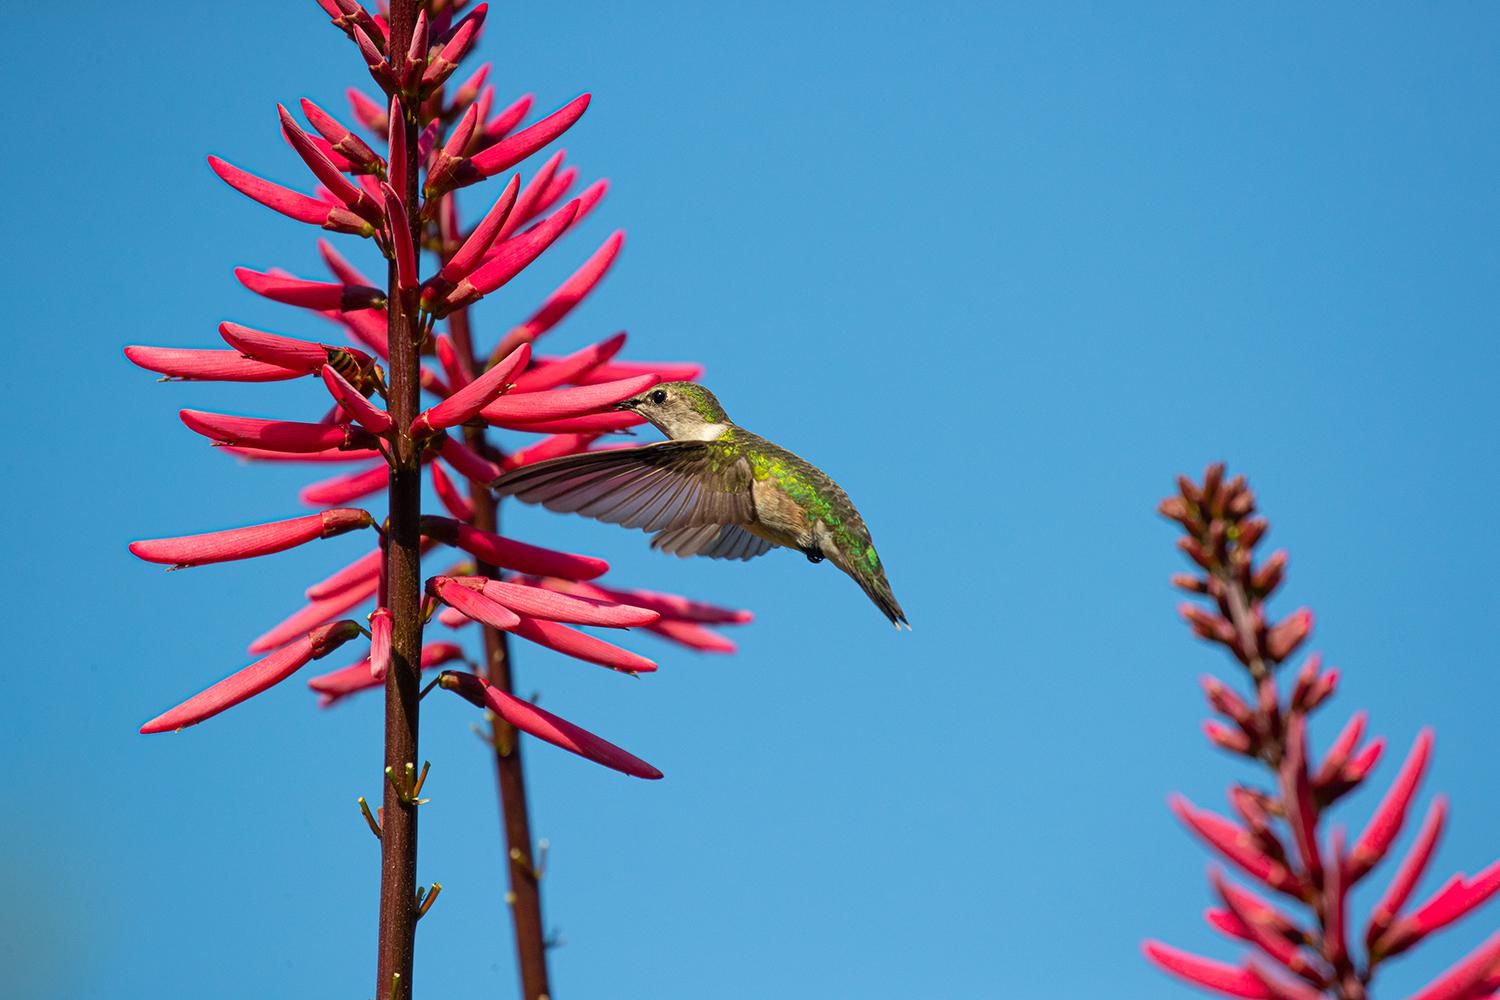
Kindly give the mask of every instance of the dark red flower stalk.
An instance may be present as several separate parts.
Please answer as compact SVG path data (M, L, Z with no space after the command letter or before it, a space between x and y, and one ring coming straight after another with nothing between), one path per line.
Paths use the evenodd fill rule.
M367 276L324 239L317 242L331 281L237 267L235 277L256 295L321 314L343 333L329 343L288 337L225 321L218 332L229 350L128 346L127 358L169 380L261 382L311 378L321 382L298 413L251 418L185 408L183 423L228 452L251 462L353 463L303 488L301 500L325 510L307 516L202 535L137 542L131 549L143 559L180 566L255 558L357 528L375 528L376 544L305 589L306 602L249 644L260 660L145 725L149 733L189 726L254 696L340 644L368 638L358 663L309 682L326 705L352 692L384 685L386 706L377 997L409 997L418 900L416 889L420 672L467 657L454 642L424 642L423 625L435 611L446 625L477 621L484 649L477 674L445 673L442 685L488 710L504 822L518 963L527 998L549 993L542 919L521 764L522 732L625 774L658 778L660 771L569 722L515 697L508 637L512 634L580 660L636 675L656 670L656 662L584 630L643 628L684 648L725 653L734 646L713 628L748 621L748 614L669 595L593 583L609 569L603 561L505 537L487 484L508 467L599 446L598 437L641 422L612 405L664 379L697 377L698 364L620 361L626 335L616 334L562 357L533 357L531 343L557 328L614 267L624 241L618 231L597 248L571 249L573 273L539 305L527 304L481 345L467 307L494 294L543 255L554 256L608 190L601 180L572 195L580 173L556 151L538 167L498 181L576 124L590 103L586 94L528 126L529 94L492 113L496 98L486 68L455 76L484 33L488 9L458 0L395 0L382 15L353 0L317 0L380 92L351 89L349 126L310 100L277 105L280 134L308 174L284 187L213 156L208 165L231 189L293 220L354 237L386 258L385 274ZM454 191L497 177L482 217L466 227ZM458 551L464 562L434 574L421 568L422 555L442 545ZM389 504L384 520L348 505L383 492ZM446 517L422 509L426 471ZM537 437L501 447L494 427Z
M1365 712L1355 713L1318 761L1308 744L1308 717L1333 695L1339 674L1310 655L1285 692L1277 677L1279 669L1310 636L1313 615L1304 609L1271 623L1264 607L1285 576L1286 556L1280 551L1258 562L1255 548L1269 529L1243 476L1226 482L1222 464L1208 468L1201 485L1180 477L1179 492L1161 503L1160 511L1184 529L1178 546L1199 568L1173 577L1174 585L1207 601L1182 605L1181 614L1196 634L1222 646L1247 670L1251 691L1243 697L1215 678L1203 679L1210 708L1222 718L1204 724L1212 743L1266 768L1266 786L1234 785L1229 799L1238 819L1226 819L1176 798L1171 806L1189 829L1242 873L1284 901L1273 904L1215 873L1211 881L1224 908L1209 910L1205 919L1222 934L1253 946L1252 955L1233 965L1189 954L1154 941L1145 944L1147 958L1171 974L1220 995L1268 1000L1366 1000L1381 964L1500 893L1500 860L1473 878L1456 875L1420 907L1406 906L1429 861L1446 819L1446 801L1439 797L1363 926L1361 949L1351 943L1359 929L1349 910L1349 891L1389 855L1404 827L1432 749L1432 733L1423 730L1365 827L1349 848L1341 831L1323 834L1328 811L1365 782L1381 754L1383 740L1364 742ZM1494 937L1410 999L1419 1000L1484 1000L1500 988L1500 937Z

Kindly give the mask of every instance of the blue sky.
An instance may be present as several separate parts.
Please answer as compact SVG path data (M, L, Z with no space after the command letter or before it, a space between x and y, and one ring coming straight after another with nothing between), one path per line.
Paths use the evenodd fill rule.
M548 110L586 89L596 100L565 143L572 163L615 184L593 219L479 315L485 330L505 329L617 226L630 233L621 262L593 299L550 337L561 350L628 328L634 358L698 358L734 418L827 468L862 506L915 631L896 636L846 578L785 552L743 566L662 558L635 533L526 508L505 514L517 536L608 557L618 579L754 609L734 658L693 656L644 636L629 643L663 665L636 683L527 647L521 687L663 768L664 782L633 782L546 747L532 747L533 829L553 844L544 890L559 997L1188 997L1138 956L1147 935L1227 958L1238 952L1202 924L1207 856L1169 817L1170 791L1218 809L1240 766L1205 745L1198 675L1234 673L1175 620L1173 533L1152 511L1176 475L1221 458L1250 475L1292 561L1281 612L1306 603L1319 615L1314 644L1346 673L1313 738L1321 746L1358 706L1401 749L1427 724L1439 734L1428 788L1451 794L1453 820L1430 881L1500 855L1494 506L1499 137L1495 10L1485 5L890 4L729 6L582 4L496 9L485 45L505 94L533 91ZM17 996L367 995L374 940L376 850L352 802L379 789L379 699L320 713L297 680L181 736L139 737L140 722L245 662L243 644L296 606L300 589L360 550L347 538L256 562L168 575L130 559L125 542L294 515L302 471L239 467L181 427L178 406L295 416L313 406L309 384L249 389L157 384L119 356L123 343L211 346L221 319L304 335L324 328L237 286L235 264L317 274L313 233L234 196L203 165L210 151L287 183L303 177L275 130L274 103L306 96L335 109L361 66L310 3L174 10L88 4L12 17L3 181L13 446L6 461L11 678L1 734L11 802L0 830L0 949ZM450 698L424 710L423 752L434 764L422 826L421 876L447 888L420 930L417 984L423 996L511 996L513 972L492 779L465 705ZM1401 997L1495 928L1493 907L1387 970L1380 996ZM1356 830L1378 796L1367 789L1341 815Z

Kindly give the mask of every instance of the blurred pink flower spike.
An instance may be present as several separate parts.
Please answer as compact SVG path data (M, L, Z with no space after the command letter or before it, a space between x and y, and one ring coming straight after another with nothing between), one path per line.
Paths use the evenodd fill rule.
M337 508L298 518L204 534L132 542L128 548L134 555L146 561L168 564L174 569L262 556L280 552L316 539L333 537L350 531L374 526L374 520L368 512L354 508Z
M412 239L405 203L389 184L382 183L386 228L390 236L396 264L398 287L404 293L416 290L419 285L416 254Z
M658 383L656 375L643 375L635 378L600 384L548 390L530 393L512 393L504 395L482 409L479 414L485 421L496 424L523 423L567 418L586 415L629 399Z
M588 107L590 94L583 94L540 121L480 151L441 176L433 177L430 173L424 192L426 199L433 199L448 191L478 182L513 166L550 143L574 124ZM512 124L503 120L494 120L486 126L487 137L505 133ZM525 104L515 116L516 121L523 117L530 104L529 98L522 98ZM503 119L523 102L518 102L499 116Z
M305 504L313 506L348 503L372 495L385 489L389 480L389 467L383 458L379 463L365 469L328 478L307 485L298 494L299 500Z
M411 436L420 440L471 420L506 391L511 377L528 363L530 356L529 345L522 345L484 373L440 403L418 414L409 430Z
M1197 956L1155 941L1148 941L1142 946L1146 957L1160 968L1190 983L1224 995L1252 1000L1273 1000L1272 993L1261 980L1248 969Z
M1417 883L1423 875L1432 856L1446 819L1447 801L1440 795L1432 804L1417 837L1383 895L1372 910L1366 936L1366 948L1373 951L1376 942L1391 925L1408 900Z
M1411 996L1410 1000L1489 1000L1495 987L1492 981L1500 970L1500 932L1496 932L1468 956L1453 966L1421 990Z
M321 282L253 271L242 266L234 269L235 277L249 290L277 302L325 312L349 312L366 309L383 309L387 303L384 292L374 287Z
M353 172L382 176L385 171L385 164L367 143L313 102L303 98L300 103L305 115L316 131L330 143L332 150L348 161Z
M424 95L432 93L448 79L476 41L487 14L488 4L483 2L477 6L460 22L447 42L437 54L431 58L420 80L421 91Z
M441 315L467 305L495 291L518 274L536 259L568 228L577 212L579 204L575 201L560 209L545 221L496 247L483 264L457 283L440 303L435 303L434 313Z
M390 663L392 640L392 615L387 607L377 607L369 616L371 638L370 642L369 675L372 680L379 681L384 679Z
M570 355L547 362L535 364L515 379L515 392L536 392L571 383L592 369L610 360L623 348L627 338L626 333L620 332L598 343L585 347Z
M311 678L308 682L309 688L320 695L319 706L325 708L358 691L372 689L380 686L381 681L373 677L371 660L363 660L347 667ZM452 642L435 642L424 645L421 652L421 665L424 670L434 668L464 658L463 648Z
M453 481L447 474L440 463L434 462L429 466L431 474L434 490L444 506L455 519L461 521L471 521L473 516L473 506L469 499L462 495Z
M438 576L429 579L426 587L428 594L471 619L500 630L509 630L519 623L520 619L513 611L483 596L484 577L456 577Z
M518 624L508 629L512 634L577 659L630 674L656 671L657 665L653 661L592 636L555 622L522 615Z
M519 180L518 176L513 176L490 209L460 247L438 273L438 278L448 286L455 286L479 265L494 242L515 204Z
M1408 808L1414 796L1431 751L1433 736L1431 729L1424 729L1419 734L1407 759L1389 790L1378 806L1365 829L1356 842L1349 859L1350 879L1355 880L1367 873L1388 851L1403 826Z
M272 687L312 660L321 658L361 633L358 623L342 620L312 630L299 639L230 676L147 723L139 731L145 734L174 731L199 723Z
M359 187L348 179L323 153L295 121L285 107L278 103L277 108L285 138L323 186L352 212L375 226L382 222L381 206Z
M322 380L335 400L347 415L357 421L373 434L384 434L393 424L388 413L371 402L330 365L324 365L321 371Z
M556 591L510 582L487 580L482 589L487 598L529 617L567 623L618 628L626 628L650 625L662 617L656 611L613 602L564 594Z
M239 351L165 348L131 345L124 348L125 357L138 366L162 375L164 380L263 382L283 380L301 377L307 373L244 357Z
M343 206L332 206L318 199L275 184L243 170L215 156L208 156L208 162L212 170L231 187L260 204L297 221L318 226L333 231L369 237L376 231L369 222Z
M541 576L557 576L565 579L589 580L608 572L608 564L602 559L560 552L505 538L452 519L433 516L422 516L421 529L423 534L437 541L460 548L484 562L520 573Z
M1500 891L1500 861L1496 861L1471 879L1459 874L1452 878L1430 899L1410 915L1398 921L1387 933L1376 940L1374 947L1379 954L1386 956L1397 954L1409 948L1433 932L1456 921L1479 907Z
M1246 832L1234 823L1205 810L1199 810L1180 796L1174 796L1170 805L1181 821L1208 844L1255 879L1279 891L1300 895L1301 885L1286 867L1255 847Z
M363 351L276 335L227 321L220 324L218 329L224 341L248 358L304 373L315 373L331 362L353 361L353 367L364 371L373 365L373 359Z
M374 439L366 432L348 425L293 422L235 416L187 409L178 412L184 424L194 431L220 444L242 445L282 452L316 452L334 448L370 448Z
M552 329L592 292L614 263L623 245L625 233L618 230L572 275L550 295L533 315L507 335L507 339L516 338L525 341L531 341Z
M496 689L475 675L446 670L439 678L440 686L457 694L476 706L487 709L521 731L592 761L632 776L654 780L662 777L661 771L620 748L557 716Z

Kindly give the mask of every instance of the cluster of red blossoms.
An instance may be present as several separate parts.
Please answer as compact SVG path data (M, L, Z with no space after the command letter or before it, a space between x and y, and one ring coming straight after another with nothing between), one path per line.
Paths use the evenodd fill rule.
M470 328L467 307L493 294L567 234L598 205L608 185L602 180L569 197L579 175L558 151L527 178L512 176L476 224L461 224L456 192L508 170L549 145L578 120L590 101L586 94L523 129L533 99L524 96L497 111L487 63L454 88L449 79L482 34L488 5L434 2L420 14L408 51L390 58L387 20L349 0L318 0L335 24L355 43L389 102L349 90L352 116L369 140L308 99L300 103L308 128L278 105L280 134L317 182L311 195L277 185L213 156L208 164L228 185L256 202L297 221L373 242L395 276L393 293L379 288L325 241L318 241L332 281L238 268L235 276L253 293L324 316L342 331L341 343L303 340L225 322L218 330L226 346L215 350L127 346L128 359L171 380L261 382L311 378L324 402L304 421L181 410L183 424L229 453L256 462L353 463L354 469L306 486L300 499L320 512L249 527L133 543L130 550L143 559L179 568L263 556L345 532L369 530L377 537L372 551L306 589L306 604L249 644L262 658L145 724L142 733L164 732L196 724L273 686L307 664L363 636L370 646L359 662L310 681L324 704L382 683L391 655L392 617L386 601L386 528L373 513L348 505L388 489L395 427L387 397L388 295L398 294L418 322L422 385L431 401L403 430L416 442L442 513L421 515L424 553L447 545L470 559L426 580L426 614L455 629L475 621L594 664L633 674L655 670L653 661L573 627L642 628L694 649L728 652L735 646L708 626L745 622L750 615L670 595L605 585L606 562L516 541L476 526L474 496L505 469L598 447L600 437L641 422L613 406L659 381L697 377L699 365L617 361L627 336L621 332L566 356L537 356L530 345L564 319L598 284L620 253L624 233L614 233L526 319L481 351ZM658 778L661 772L625 751L470 674L445 670L437 682L526 733L628 774ZM441 641L422 646L423 669L465 659L457 643ZM542 436L507 455L488 437L494 428ZM417 121L419 181L408 185L407 120ZM365 624L347 615L374 602ZM406 205L401 193L415 187L420 205ZM424 250L437 264L425 278L421 266Z
M1446 821L1446 800L1437 798L1363 926L1361 949L1350 944L1361 933L1348 905L1349 892L1388 856L1404 826L1432 749L1431 731L1422 732L1371 818L1351 844L1340 829L1325 837L1319 828L1332 806L1365 782L1383 753L1383 739L1364 740L1365 713L1355 713L1319 760L1314 756L1307 735L1308 717L1333 695L1339 675L1311 655L1300 668L1285 701L1277 687L1276 670L1308 639L1313 617L1305 608L1274 624L1265 619L1264 605L1282 581L1287 560L1283 551L1257 563L1254 549L1268 528L1243 477L1225 481L1223 465L1210 466L1200 485L1181 477L1178 492L1159 506L1186 534L1177 544L1199 569L1173 577L1174 585L1207 599L1207 605L1186 603L1181 612L1197 635L1225 647L1248 672L1254 695L1245 699L1215 678L1203 679L1209 703L1220 718L1204 724L1213 744L1266 766L1270 779L1267 787L1233 786L1228 799L1237 819L1228 819L1176 798L1172 807L1187 827L1232 866L1273 896L1294 905L1293 912L1215 872L1210 875L1220 906L1207 910L1207 923L1228 938L1249 944L1254 953L1237 965L1215 961L1149 941L1144 952L1160 967L1189 982L1223 995L1261 1000L1365 1000L1379 966L1479 907L1500 890L1500 860L1472 876L1456 873L1419 904L1410 903ZM1410 1000L1493 1000L1500 997L1500 938L1500 932L1412 996Z

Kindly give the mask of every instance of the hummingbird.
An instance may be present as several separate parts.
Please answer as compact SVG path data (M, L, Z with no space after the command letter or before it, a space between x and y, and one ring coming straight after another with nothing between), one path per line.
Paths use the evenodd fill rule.
M644 394L618 403L615 408L640 414L670 439L638 447L587 452L526 465L503 474L490 485L500 495L653 533L651 548L684 557L749 560L779 546L801 551L813 564L827 559L854 580L898 630L910 627L890 587L864 521L843 489L824 472L787 450L734 424L711 391L693 382L661 382Z

